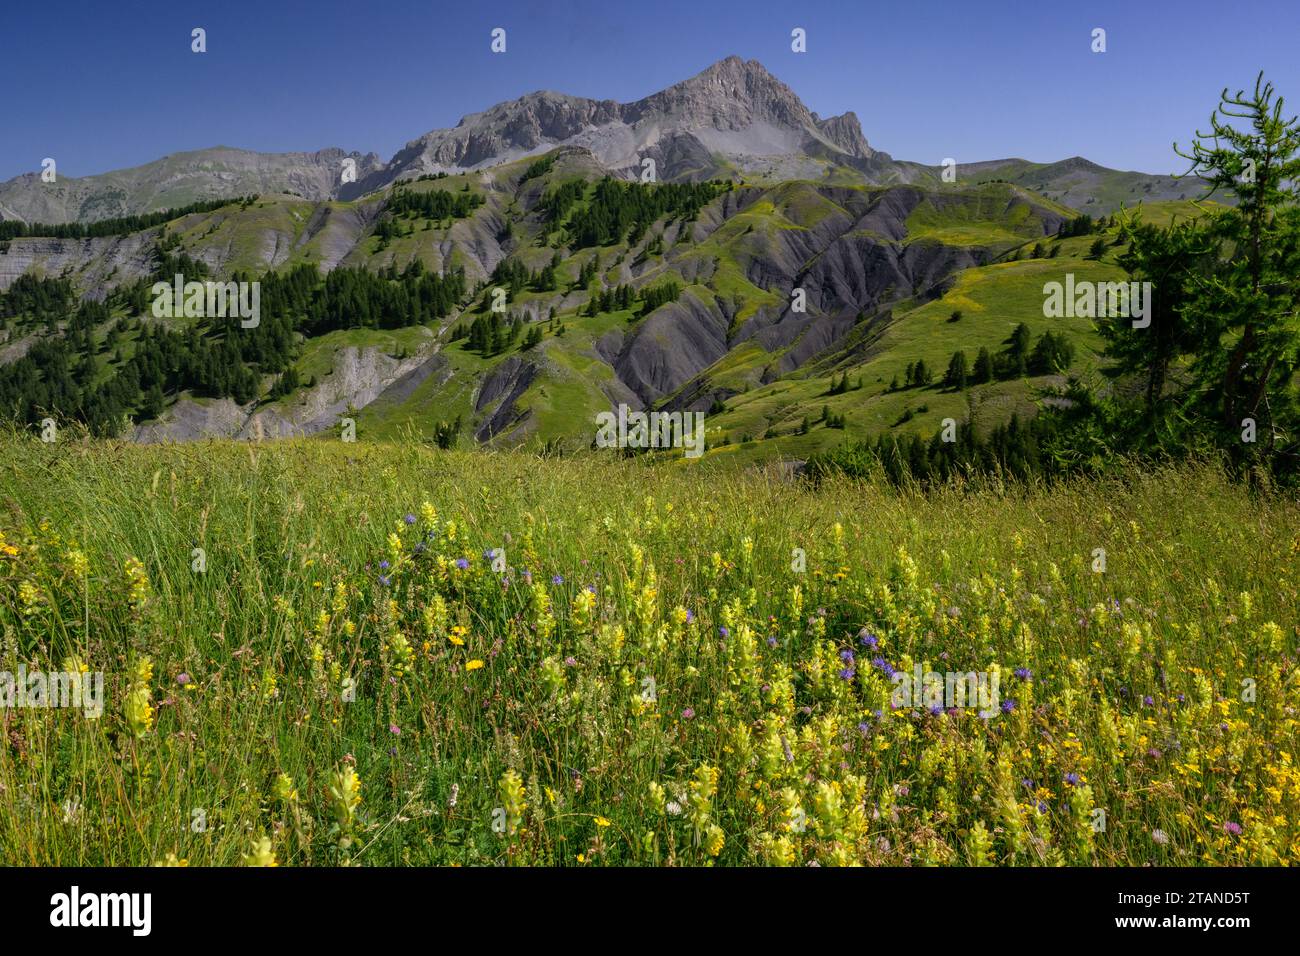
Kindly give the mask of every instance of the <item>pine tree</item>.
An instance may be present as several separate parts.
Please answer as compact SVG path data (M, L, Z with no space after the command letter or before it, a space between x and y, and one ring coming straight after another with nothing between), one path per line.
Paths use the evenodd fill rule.
M960 391L966 389L968 376L967 359L964 351L957 351L952 356L945 376L944 383L947 387Z

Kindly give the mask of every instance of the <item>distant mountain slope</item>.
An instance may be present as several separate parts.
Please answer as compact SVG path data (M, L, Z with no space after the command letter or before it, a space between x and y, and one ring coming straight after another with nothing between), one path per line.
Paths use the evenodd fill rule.
M285 365L252 361L258 375L252 401L170 387L137 422L140 440L184 439L206 434L265 436L326 430L348 413L367 434L429 433L441 423L461 420L465 436L492 443L582 442L596 413L616 403L673 410L711 410L736 444L819 412L832 376L878 368L882 341L900 342L879 367L892 369L912 352L911 337L881 337L901 319L945 295L971 270L996 269L1009 255L1046 245L1074 212L1019 186L1003 183L849 185L804 180L721 185L695 210L657 215L598 242L581 238L604 182L604 167L586 148L568 147L479 171L391 186L356 200L306 200L281 194L182 216L158 228L88 239L19 237L0 245L0 291L25 274L66 277L78 293L108 306L88 335L91 383L120 375L152 326L187 327L187 319L160 323L128 305L130 289L159 275L159 246L203 264L214 276L289 274L298 266L361 270L384 277L465 270L466 295L438 322L388 314L366 318L350 306L327 333L312 331L309 312L293 315ZM70 329L19 316L6 322L0 368ZM511 289L504 318L513 338L487 351L463 335L473 323L493 321L489 292L500 285ZM962 340L998 349L1010 322L1033 304L1022 294L1013 310L957 328ZM467 216L426 216L420 198L467 196L483 200ZM575 197L567 212L555 215L551 198L567 190ZM650 306L650 292L670 284L679 292ZM1069 256L1082 256L1089 239L1065 241ZM885 409L909 397L892 391L880 399ZM286 367L293 369L293 386L275 388ZM1089 268L1063 256L1053 267ZM812 429L818 444L840 434ZM854 415L849 431L859 432L866 420ZM804 310L794 308L796 288L804 293ZM626 184L620 190L672 190Z
M723 178L774 181L798 179L843 183L880 184L940 181L937 167L898 161L870 146L853 111L822 119L759 63L732 56L715 63L697 75L637 101L627 104L538 91L464 117L455 128L431 131L405 145L387 164L375 156L331 148L312 153L265 154L225 147L174 154L141 166L98 175L43 183L36 172L0 183L0 218L46 223L89 222L183 206L194 201L257 194L294 193L308 200L353 199L397 181L434 173L476 171L564 146L587 149L601 168L623 179L640 175L644 159L654 160L659 181ZM1125 202L1199 196L1195 182L1106 169L1078 157L1045 166L1015 159L963 165L959 174L968 181L999 178L1033 189L1074 209L1106 214ZM343 159L355 161L356 182L342 182Z
M1028 188L1074 209L1095 215L1109 214L1123 205L1131 206L1139 202L1200 199L1207 193L1207 183L1196 177L1182 177L1113 170L1076 156L1062 161L1043 164L1014 159L974 163L962 167L962 174L975 182L1005 180ZM1215 196L1219 202L1232 202L1231 196Z
M262 153L225 146L169 155L146 165L93 176L74 178L59 175L54 183L43 183L39 173L27 174L0 184L0 217L42 223L93 222L111 218L178 208L197 201L258 194L295 193L307 199L326 199L338 195L345 157L355 161L359 180L382 166L379 157L331 148L312 153Z

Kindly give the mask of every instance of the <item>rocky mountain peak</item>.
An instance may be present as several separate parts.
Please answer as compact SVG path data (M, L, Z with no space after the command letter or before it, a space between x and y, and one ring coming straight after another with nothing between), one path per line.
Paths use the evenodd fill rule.
M756 60L745 61L736 56L729 56L694 76L628 106L626 119L634 122L653 114L689 125L709 126L716 129L743 129L758 120L792 128L811 126L814 121L810 112L793 92L773 76Z

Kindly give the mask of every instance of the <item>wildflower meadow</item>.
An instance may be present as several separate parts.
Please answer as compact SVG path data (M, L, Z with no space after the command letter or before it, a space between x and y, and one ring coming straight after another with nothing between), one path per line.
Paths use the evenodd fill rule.
M1210 464L1186 464L1041 485L983 480L922 489L683 461L655 464L591 454L556 460L515 452L456 452L414 442L358 444L315 440L149 446L71 440L48 445L14 432L0 440L0 723L0 862L6 865L989 866L1288 865L1300 859L1297 679L1300 507L1293 496L1231 480ZM96 685L81 675L103 677L99 711L62 699Z

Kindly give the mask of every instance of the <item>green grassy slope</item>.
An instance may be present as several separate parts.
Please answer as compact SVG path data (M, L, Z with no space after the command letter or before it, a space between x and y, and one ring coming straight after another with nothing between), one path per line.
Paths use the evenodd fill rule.
M283 441L146 447L0 437L0 619L5 667L102 673L104 710L12 709L0 758L0 864L383 865L1210 865L1300 863L1300 798L1290 757L1299 745L1286 674L1300 631L1297 503L1193 466L1053 487L911 493L837 482L811 489L764 472L731 473L705 460L649 473L642 463L589 454L562 462L514 452L443 453L414 442ZM941 714L895 702L885 667L1000 676L996 698ZM1091 570L1095 548L1108 553L1105 573ZM503 548L503 572L482 555Z

